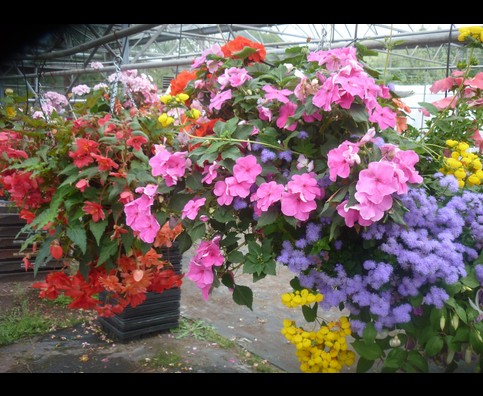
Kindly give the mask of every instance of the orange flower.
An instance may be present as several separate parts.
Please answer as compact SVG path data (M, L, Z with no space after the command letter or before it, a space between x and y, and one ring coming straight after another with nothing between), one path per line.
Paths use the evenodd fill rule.
M155 239L154 243L154 247L161 247L159 246L171 247L173 242L179 234L183 231L183 227L181 223L179 223L173 228L170 227L169 220L161 228L158 232Z
M401 100L396 98L392 98L392 101L396 104L398 108L409 114L410 112L411 114L411 109Z
M257 43L250 40L242 36L237 36L235 39L229 42L221 48L225 57L229 57L233 58L236 57L234 54L244 49L244 47L250 47L256 49L257 51L246 58L250 61L259 62L257 63L264 61L266 57L266 50L263 44Z
M191 72L187 70L183 70L171 81L170 86L170 94L173 96L183 92L187 85L189 81L194 80L196 77L196 72Z
M398 115L396 117L396 131L400 133L404 132L408 127L407 122L407 118L406 116Z

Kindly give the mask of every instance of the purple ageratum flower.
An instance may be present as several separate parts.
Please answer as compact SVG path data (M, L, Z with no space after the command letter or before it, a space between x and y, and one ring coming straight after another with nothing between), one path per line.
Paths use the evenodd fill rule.
M318 241L321 237L321 230L322 228L320 224L312 223L308 223L306 229L306 240L309 242L314 242Z
M298 138L303 140L308 138L309 136L309 134L305 131L300 131L298 134Z
M483 265L479 264L475 266L475 272L476 278L482 287L483 285Z
M279 152L278 157L279 159L284 160L288 162L292 161L292 155L291 151L281 151L283 152Z
M277 155L273 152L272 151L267 149L263 149L261 155L261 159L262 163L264 163L275 160L277 157Z
M300 239L295 242L295 246L300 249L304 249L307 245L307 243L306 239L302 238Z
M246 208L248 205L246 201L245 200L238 197L235 197L233 201L233 208L236 210L240 210Z
M448 300L449 296L444 289L440 288L436 286L432 286L429 291L425 296L423 300L423 303L427 305L433 305L437 308L439 309L443 308L445 301Z

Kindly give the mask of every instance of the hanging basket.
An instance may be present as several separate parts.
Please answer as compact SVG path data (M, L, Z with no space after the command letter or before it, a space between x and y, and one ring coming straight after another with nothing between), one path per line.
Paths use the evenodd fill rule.
M108 318L99 317L98 321L102 329L113 338L122 342L128 341L134 338L151 335L174 328L179 327L181 288L172 288L161 293L153 292L146 293L146 300L141 304L133 308L129 306L124 309L121 313ZM161 251L163 258L170 261L173 266L176 273L181 275L181 256L178 245L175 242L171 248L163 248Z

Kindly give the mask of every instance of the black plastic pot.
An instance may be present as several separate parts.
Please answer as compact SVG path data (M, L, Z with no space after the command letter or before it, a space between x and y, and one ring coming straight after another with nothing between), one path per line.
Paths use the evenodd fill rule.
M99 317L98 321L102 329L113 338L122 342L128 341L134 338L151 335L167 330L179 327L181 288L172 288L161 293L153 292L148 292L146 300L141 304L133 308L129 306L124 309L124 311L111 317ZM171 248L162 248L163 258L169 260L174 267L175 272L181 274L181 260L182 256L177 245L173 244Z

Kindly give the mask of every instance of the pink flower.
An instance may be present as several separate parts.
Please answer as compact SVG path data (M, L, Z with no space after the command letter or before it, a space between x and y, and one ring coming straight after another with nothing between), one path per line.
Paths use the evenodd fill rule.
M393 203L393 199L391 195L387 195L383 196L380 202L374 203L372 199L367 193L361 192L356 192L354 195L359 203L359 209L360 217L365 220L369 220L375 222L380 220L384 216L385 212L391 208Z
M231 89L229 89L221 92L212 97L210 102L209 109L211 111L213 111L213 109L220 110L222 105L228 100L232 98L232 93Z
M181 218L184 219L186 217L191 220L195 220L198 214L199 209L205 204L206 200L206 198L201 198L199 199L193 199L187 202L182 211L182 213Z
M144 218L144 222L142 224L138 223L139 238L143 241L147 243L153 243L159 230L160 230L160 225L156 219L155 216L151 215Z
M259 108L258 106L259 118L262 120L267 121L271 121L273 116L271 110L268 108L261 106Z
M219 167L215 160L211 165L209 164L205 165L202 173L204 176L202 180L202 182L207 184L211 184L216 177L218 176L217 171Z
M189 267L187 273L187 278L194 282L199 289L201 290L204 300L208 300L211 287L214 279L214 275L212 267L206 267L203 265L196 262L194 258L189 262Z
M279 90L275 88L268 84L267 84L261 88L266 92L265 98L268 100L275 100L279 101L283 103L288 103L289 101L290 100L286 97L293 93L293 91L286 89Z
M452 77L446 77L446 78L439 80L435 81L431 86L429 89L431 93L435 94L439 92L444 91L451 90L451 89L455 83L455 79Z
M124 210L126 217L126 224L136 231L140 228L137 224L142 224L146 222L145 218L150 216L151 214L150 208L154 202L153 198L148 197L147 195L143 194L142 196L124 205Z
M164 178L165 182L168 187L177 184L178 180L184 176L186 169L190 165L190 161L185 158L187 152L179 152L171 153L161 145L155 145L156 153L149 161L151 167L153 176L161 176Z
M398 150L394 158L393 162L397 164L398 168L402 170L407 179L408 183L416 183L418 184L423 182L423 179L416 170L414 166L419 161L419 157L417 153L412 150Z
M360 205L354 205L350 207L347 206L348 200L346 200L339 204L336 208L339 215L344 218L347 227L353 227L356 222L362 226L368 226L374 223L370 220L363 219L360 215Z
M396 124L396 113L387 107L381 107L378 103L372 112L369 116L369 121L377 123L382 130L389 128L394 128Z
M77 188L82 192L86 191L85 190L89 185L89 180L87 179L82 179L78 181L75 186Z
M375 128L370 128L366 133L360 140L358 143L358 146L364 145L366 143L372 140L374 137L376 133Z
M454 109L456 105L457 100L455 96L448 96L448 97L432 102L433 105L439 110L444 110L448 108Z
M262 212L267 211L272 204L281 200L282 194L284 190L284 186L275 182L276 181L272 181L268 183L262 183L257 190L251 197L251 202L256 201L256 207Z
M104 66L101 62L97 62L95 61L90 63L90 67L97 70L104 68Z
M148 142L148 140L143 136L133 136L128 139L127 138L126 144L129 146L134 148L134 150L139 151L141 150L141 145Z
M334 83L334 79L332 76L331 78L327 78L314 96L312 102L315 107L321 108L325 111L331 111L332 107L331 106L332 103L336 103L340 98L339 91L339 87Z
M279 116L276 122L276 125L280 128L284 128L290 131L294 131L295 130L297 126L297 122L296 121L292 123L288 125L287 126L288 118L294 115L297 107L297 105L291 102L286 103L280 107L279 112Z
M77 95L81 96L90 92L90 88L86 85L85 84L81 84L72 88L72 93Z
M136 188L135 192L147 195L150 198L154 197L156 195L157 191L158 185L153 184L149 184L144 187L140 187Z
M238 87L244 84L244 83L252 78L248 73L246 69L242 68L231 67L231 68L225 70L223 75L219 76L217 81L221 85L220 89L223 90L229 83L233 87Z
M253 155L249 155L247 156L238 158L233 168L233 174L236 179L239 183L246 182L253 184L256 180L256 178L262 171L261 165L257 163L257 158Z
M230 195L234 197L239 197L243 198L247 197L250 193L250 189L253 183L244 181L245 182L239 182L235 177L231 176L226 178L225 181L226 184Z
M315 201L303 201L299 193L283 192L281 199L281 210L284 215L288 216L292 216L301 221L305 221L309 218L310 212L316 209L317 205Z
M287 187L287 191L293 194L299 194L300 199L304 202L312 201L323 196L325 191L317 185L317 180L312 176L314 175L309 173L305 173L300 175L293 175L291 181L288 182Z
M314 165L313 161L309 161L303 154L300 154L297 160L297 163L296 168L300 170L300 169L307 168L307 171L311 172L313 170L314 166Z
M214 188L213 193L218 197L217 200L218 204L222 206L225 205L230 205L232 202L234 197L229 193L229 188L227 184L223 181L219 180L221 181L216 182Z
M480 153L483 153L483 132L478 130L477 129L471 137L475 142L475 146L478 148Z
M395 177L395 166L389 162L370 162L367 169L363 170L359 173L359 179L356 185L356 189L358 193L365 193L370 201L376 204L381 203L385 198L387 196L397 191L398 187L397 181ZM356 197L360 203L361 201L356 196Z
M360 164L361 160L358 154L359 148L357 144L352 143L348 141L344 141L338 148L330 150L328 153L328 160L327 164L329 168L329 179L334 182L335 182L338 176L342 178L346 178L349 176L351 168L356 164Z

